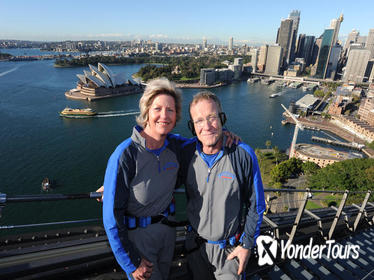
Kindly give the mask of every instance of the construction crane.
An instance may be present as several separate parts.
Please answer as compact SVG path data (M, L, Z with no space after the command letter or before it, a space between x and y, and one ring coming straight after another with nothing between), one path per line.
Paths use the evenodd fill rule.
M289 155L289 159L290 158L294 157L296 142L298 134L299 129L304 130L304 128L303 126L295 117L282 103L281 105L285 111L295 122L295 128L293 138L291 144Z

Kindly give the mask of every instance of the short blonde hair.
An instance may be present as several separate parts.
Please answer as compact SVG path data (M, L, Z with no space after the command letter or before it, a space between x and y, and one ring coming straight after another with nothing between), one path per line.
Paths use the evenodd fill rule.
M165 94L170 96L174 98L175 103L176 117L177 123L181 118L181 107L182 99L181 90L177 89L174 83L165 78L158 78L152 80L148 83L142 96L139 102L139 106L140 112L136 119L137 123L144 128L148 122L149 116L148 117L150 107L155 97L161 94Z

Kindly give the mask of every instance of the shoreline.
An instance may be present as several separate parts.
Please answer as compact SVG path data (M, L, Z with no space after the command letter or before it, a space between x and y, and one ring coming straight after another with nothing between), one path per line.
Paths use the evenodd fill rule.
M216 88L228 85L230 84L222 82L217 84L211 85L202 85L198 82L192 83L185 83L173 81L170 82L176 83L175 84L177 88L184 88L189 89L187 88L194 89L205 89ZM145 85L147 84L139 77L134 75L137 73L131 75L132 79L140 79L140 84Z
M355 142L359 144L363 144L366 145L366 142L354 134L348 131L341 128L329 120L325 120L321 119L317 120L313 120L306 118L299 118L298 120L306 129L310 129L310 128L314 129L318 129L332 133L345 140L349 142ZM361 150L365 154L370 158L374 158L374 150L371 149L367 147L366 147ZM286 120L285 124L289 123L295 125L295 123L291 118L287 117Z

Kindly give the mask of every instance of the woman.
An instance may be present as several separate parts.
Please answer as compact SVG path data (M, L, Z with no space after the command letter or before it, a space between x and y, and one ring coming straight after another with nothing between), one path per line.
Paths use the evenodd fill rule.
M181 94L172 83L165 79L159 79L149 82L140 101L140 114L137 119L138 126L134 127L132 136L119 145L109 159L104 181L103 216L105 229L114 254L118 262L127 274L129 279L159 279L167 279L173 255L175 242L175 229L160 222L160 216L173 214L172 197L176 182L179 165L177 157L177 144L166 138L181 117Z

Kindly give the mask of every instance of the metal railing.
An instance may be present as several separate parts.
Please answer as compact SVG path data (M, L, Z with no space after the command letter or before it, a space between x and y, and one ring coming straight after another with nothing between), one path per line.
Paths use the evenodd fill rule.
M331 240L340 218L344 217L348 230L352 232L356 231L361 220L364 217L371 226L374 222L374 216L370 216L366 210L367 205L368 206L374 207L374 204L369 201L371 190L365 191L359 191L351 192L347 190L343 191L331 190L312 190L307 188L305 189L264 189L265 193L275 192L276 193L304 193L303 198L299 200L300 204L297 211L296 216L293 222L291 230L288 234L288 242L291 243L294 239L296 233L300 225L301 220L304 214L313 219L317 224L320 235L326 240ZM316 214L306 208L308 202L313 198L313 194L318 194L320 193L341 194L342 196L338 208L330 205L329 209L335 210L335 214L329 230L327 234L324 234L323 229L323 219ZM19 203L45 201L55 201L81 199L96 199L101 198L102 193L90 192L91 193L79 194L52 194L30 195L23 195L9 196L5 194L0 194L0 214L2 208L9 203ZM358 211L357 215L352 226L349 225L348 216L343 210L346 204L348 197L354 194L366 194L361 204L361 205L352 204ZM44 226L66 224L86 223L89 222L98 221L101 219L91 219L42 223L36 224L0 226L0 230L2 229L23 228L37 226ZM263 220L272 230L275 238L280 239L280 226L267 215L264 215ZM184 193L184 189L177 189L175 193ZM266 201L268 207L270 202Z

